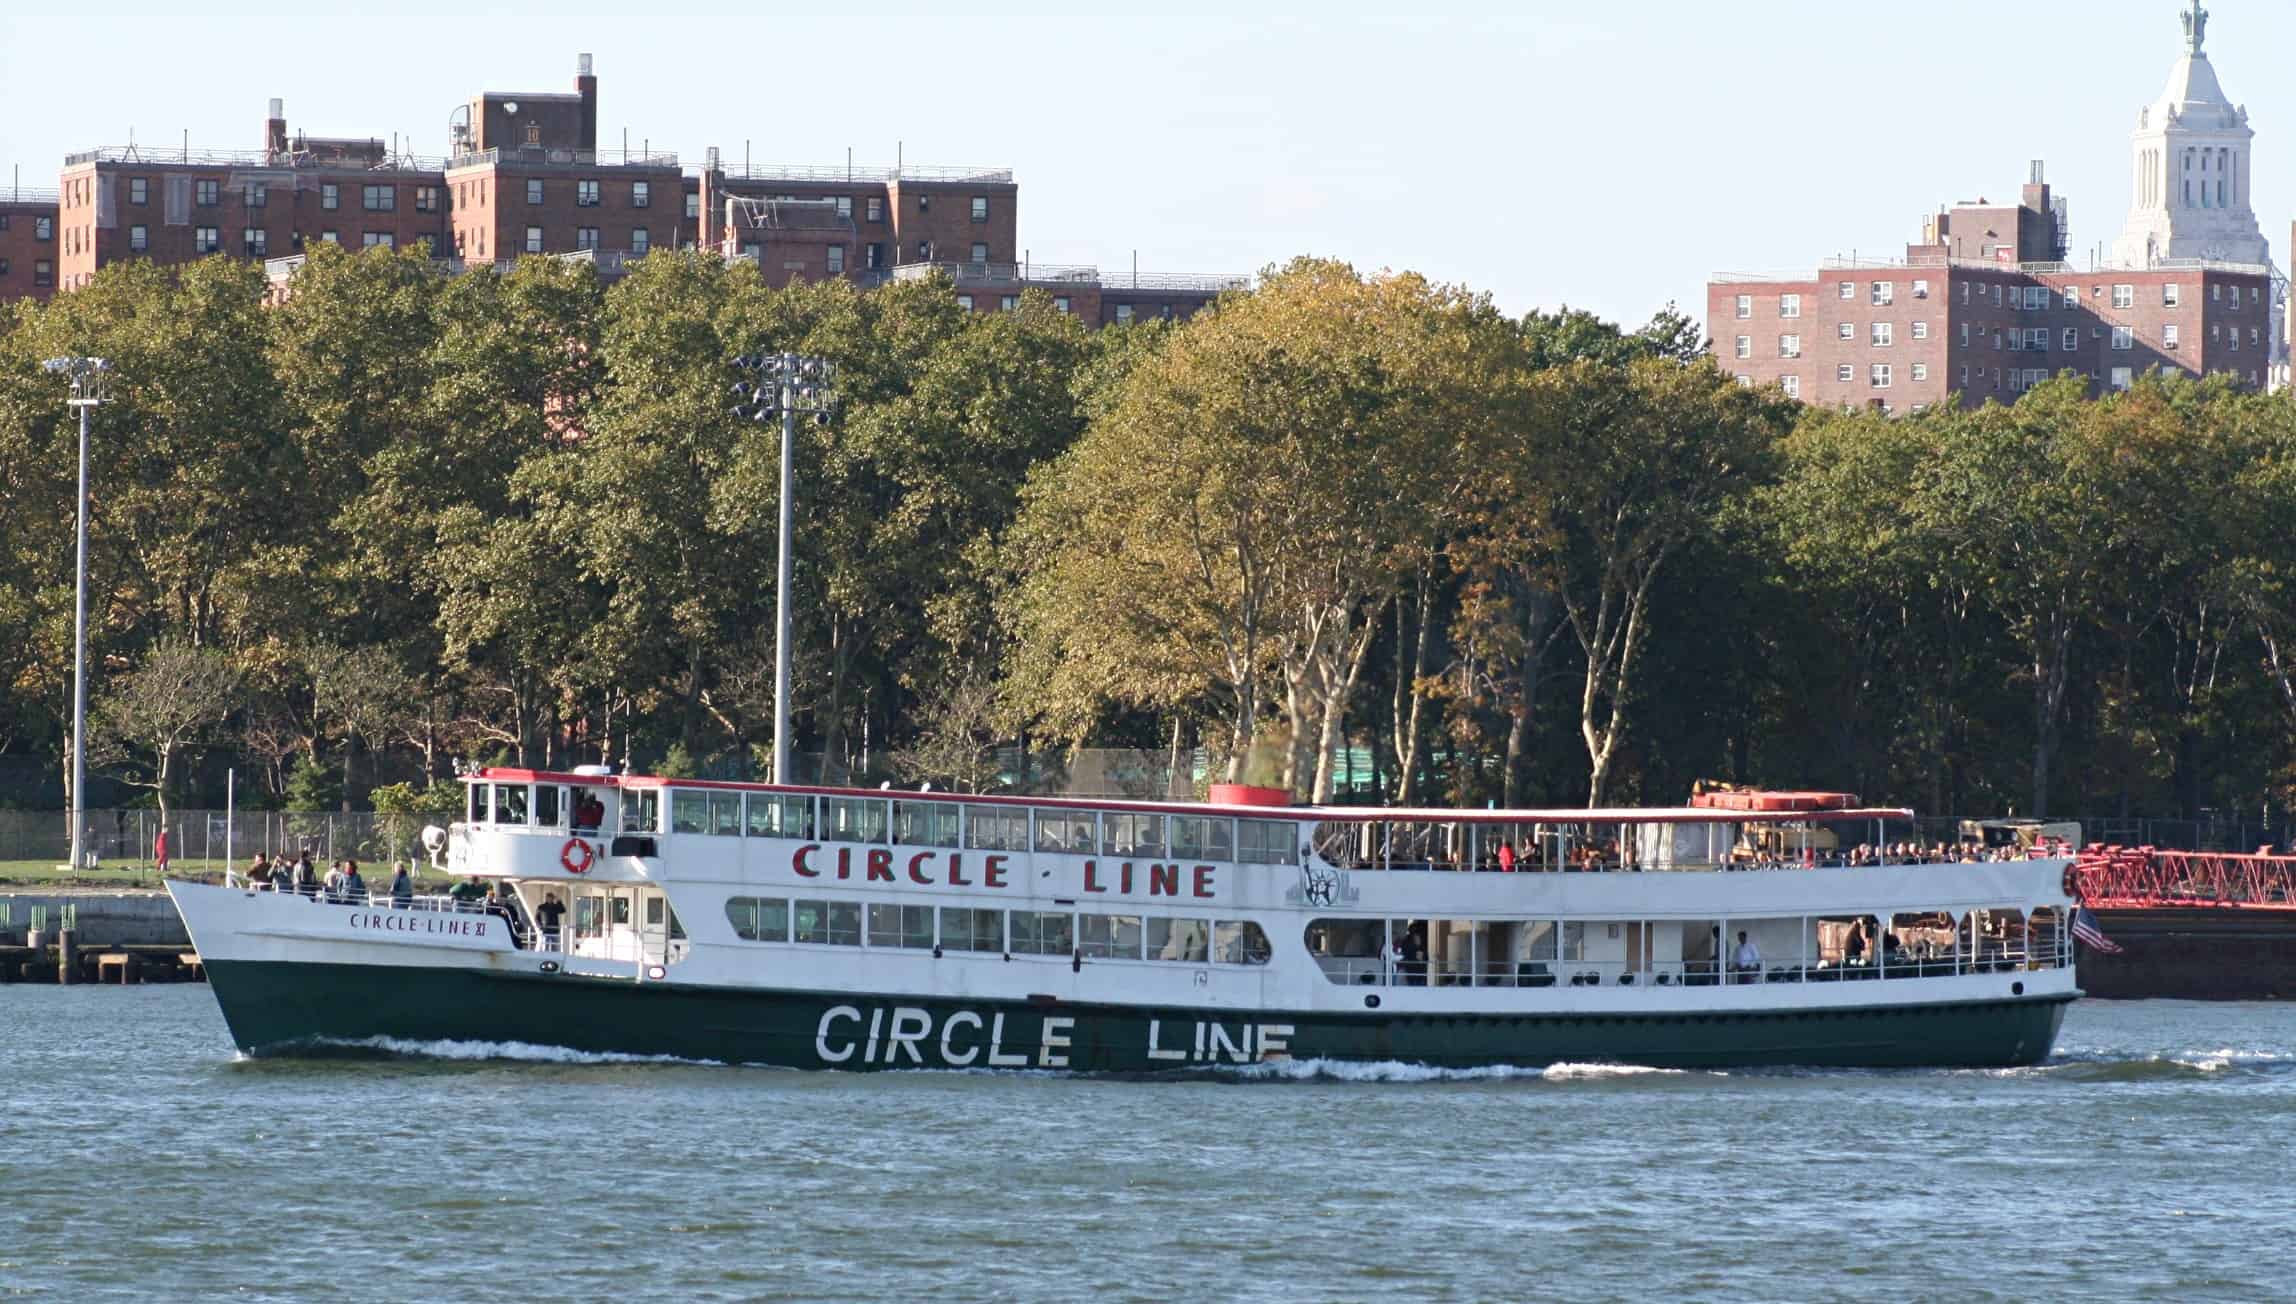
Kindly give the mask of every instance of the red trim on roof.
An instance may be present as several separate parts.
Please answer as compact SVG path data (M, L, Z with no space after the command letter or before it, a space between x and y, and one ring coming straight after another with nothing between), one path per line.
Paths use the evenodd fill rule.
M1013 807L1114 810L1187 815L1223 814L1254 818L1289 818L1301 822L1395 822L1485 824L1556 823L1625 824L1707 824L1840 823L1884 819L1912 820L1911 808L1874 808L1756 812L1666 808L1468 810L1443 808L1222 806L1209 803L968 794L900 789L781 785L629 775L599 776L514 768L488 768L463 776L464 781L545 782L580 786L653 790L676 788L852 798L872 798Z

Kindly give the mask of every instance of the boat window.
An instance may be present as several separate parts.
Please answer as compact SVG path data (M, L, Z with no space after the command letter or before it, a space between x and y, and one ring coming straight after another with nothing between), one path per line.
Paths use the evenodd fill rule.
M888 827L888 804L884 799L866 798L825 798L823 802L821 835L824 840L855 843L883 843L887 841Z
M1145 924L1147 959L1188 963L1203 963L1208 957L1209 931L1207 921L1189 918L1150 917Z
M1142 918L1136 915L1115 915L1083 914L1078 919L1079 948L1085 957L1140 959L1142 954L1143 933Z
M1377 865L1377 835L1380 826L1372 822L1345 822L1327 821L1314 825L1310 840L1317 855L1328 863L1343 868L1364 868Z
M1223 860L1233 860L1233 820L1225 817L1193 816L1172 816L1171 821L1172 854L1177 857Z
M628 833L649 833L658 831L660 816L660 792L656 790L633 791L625 790L622 796L622 831Z
M965 813L965 844L969 849L1024 851L1028 848L1029 823L1026 809L996 806L970 806Z
M494 784L493 789L493 821L497 824L525 825L528 821L528 808L529 792L526 785Z
M745 940L783 942L789 940L789 910L787 900L734 897L727 901L726 912L737 936Z
M1242 819L1237 822L1237 859L1244 862L1270 864L1293 864L1296 859L1296 849L1293 843L1297 826L1293 821Z
M602 936L604 929L602 898L587 896L578 896L574 903L574 932L577 937L595 937Z
M799 943L851 946L859 946L861 941L860 907L857 903L829 900L800 900L793 902L794 940Z
M746 815L748 836L800 839L810 840L814 835L812 798L800 796L778 796L752 794L747 797Z
M708 805L707 794L699 791L678 789L672 791L671 818L671 832L675 834L698 834L706 832L708 827Z
M1040 852L1082 854L1092 854L1095 844L1095 823L1093 812L1053 808L1035 809L1035 850Z
M941 939L945 949L986 952L1001 952L1004 948L1004 915L1002 911L991 909L943 908L940 913Z
M933 908L929 906L871 903L867 909L868 946L884 948L931 949L934 945L934 925Z
M1165 855L1164 815L1123 812L1104 812L1101 816L1101 850L1103 854L1153 859Z
M893 840L899 844L917 846L955 847L959 845L959 807L954 803L909 801L893 802Z
M1069 955L1074 948L1073 917L1065 912L1012 911L1009 916L1011 940L1010 950L1016 954Z
M1217 962L1231 964L1264 965L1271 959L1272 949L1260 924L1253 921L1219 921L1213 926L1214 957Z
M478 783L466 784L467 804L467 822L474 825L486 822L487 816L486 801L487 785Z
M1303 938L1306 948L1316 960L1328 981L1341 985L1384 984L1387 979L1382 952L1385 941L1385 924L1381 919L1314 919L1305 928Z
M739 836L741 832L741 793L727 791L712 791L707 794L708 800L708 833L721 836Z
M563 827L562 813L564 809L562 798L564 789L557 785L537 785L534 791L534 824L539 827L552 828Z

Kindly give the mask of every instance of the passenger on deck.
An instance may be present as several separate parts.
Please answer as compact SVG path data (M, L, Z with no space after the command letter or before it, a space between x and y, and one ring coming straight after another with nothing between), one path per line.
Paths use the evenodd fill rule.
M369 890L354 859L348 859L344 862L345 870L342 886L343 897L348 903L363 905L369 902Z
M1748 933L1742 929L1738 934L1738 944L1732 957L1732 968L1739 983L1759 982L1762 972L1762 961L1758 947L1751 941Z
M1511 843L1502 840L1498 848L1497 856L1500 872L1514 872L1517 868L1515 851Z
M293 883L295 890L305 897L315 897L319 889L319 878L309 851L302 852L293 869Z
M604 803L588 789L578 789L573 808L573 826L576 831L595 832L604 820Z
M258 851L253 858L247 876L250 886L258 890L265 890L271 886L273 874L266 854Z
M340 903L343 898L344 875L342 862L338 860L332 863L323 880L323 896L328 903Z
M535 912L539 933L539 949L558 950L558 939L565 908L556 893L546 896Z
M502 883L498 882L491 886L485 907L485 913L499 917L504 921L510 932L514 942L518 940L518 931L515 917L509 903L509 895L504 889Z
M475 877L466 877L463 881L451 888L448 895L458 908L475 908L489 896L486 887Z
M1844 954L1845 964L1854 965L1865 963L1869 948L1869 940L1867 930L1867 921L1861 917L1855 923L1846 941Z
M404 909L410 908L413 902L414 890L411 873L405 864L400 864L396 868L389 890L391 902L395 908Z

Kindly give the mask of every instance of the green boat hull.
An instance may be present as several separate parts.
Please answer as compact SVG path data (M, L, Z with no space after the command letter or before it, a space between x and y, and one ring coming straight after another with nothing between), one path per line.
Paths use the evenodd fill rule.
M1240 1011L844 994L502 973L468 969L241 961L212 963L210 980L238 1047L258 1056L404 1052L437 1042L512 1043L582 1052L822 1069L991 1068L1110 1073L1171 1072L1272 1061L1394 1062L1453 1069L1614 1062L1665 1068L1759 1067L2009 1067L2038 1063L2049 1054L2071 996L1821 1010L1650 1015L1471 1015Z

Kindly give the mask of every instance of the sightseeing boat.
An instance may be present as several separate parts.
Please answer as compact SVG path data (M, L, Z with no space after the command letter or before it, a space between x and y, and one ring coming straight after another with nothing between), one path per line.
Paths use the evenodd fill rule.
M1489 811L1291 806L1280 792L1215 787L1211 802L1052 799L709 782L606 773L490 769L468 774L465 819L428 835L436 865L500 893L490 906L452 898L336 900L239 885L169 884L237 1044L254 1055L453 1041L821 1069L992 1069L1109 1072L1185 1071L1295 1061L1471 1068L1599 1061L1654 1066L2016 1066L2045 1058L2076 990L2068 861L2051 847L2015 859L1911 854L1898 843L1912 814L1826 794L1703 794L1683 808Z

